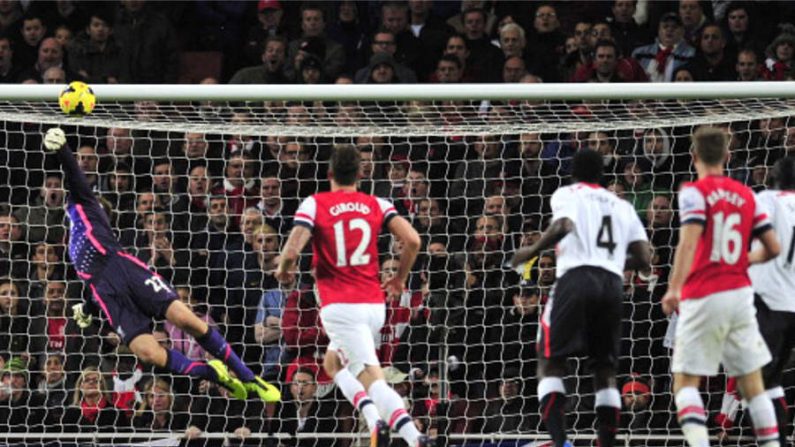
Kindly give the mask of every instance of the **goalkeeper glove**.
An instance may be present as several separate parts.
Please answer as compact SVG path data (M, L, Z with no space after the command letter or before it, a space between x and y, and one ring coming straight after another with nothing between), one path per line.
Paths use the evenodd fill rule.
M73 312L73 317L75 321L80 328L85 329L89 327L92 323L93 318L92 315L84 313L83 308L83 304L77 304L72 306Z
M53 151L57 151L61 149L66 143L66 137L64 132L59 128L50 128L46 133L44 140L44 145L48 150Z

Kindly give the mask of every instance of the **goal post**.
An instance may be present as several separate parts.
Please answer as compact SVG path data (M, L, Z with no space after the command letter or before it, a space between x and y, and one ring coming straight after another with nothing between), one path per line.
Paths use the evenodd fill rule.
M365 160L360 186L367 192L392 200L423 237L423 248L404 296L390 302L379 351L392 380L410 403L412 416L429 428L443 417L450 444L479 445L548 441L540 420L535 388L535 333L554 278L555 254L547 253L515 272L505 264L514 250L536 239L550 219L549 198L556 188L569 181L570 159L578 149L589 146L605 155L605 186L632 203L647 227L655 255L652 280L626 274L619 384L625 406L620 438L628 445L683 445L670 394L669 352L664 343L668 323L659 308L677 235L676 187L692 176L689 135L699 126L722 126L732 133L728 174L759 191L766 187L772 162L795 151L795 82L726 83L610 84L310 85L91 85L98 100L94 113L81 117L65 116L57 107L58 85L0 85L0 218L12 213L20 230L0 242L0 251L8 254L8 269L0 277L10 277L23 305L10 311L0 306L0 326L29 337L24 349L10 342L0 347L4 360L25 358L25 388L43 398L23 408L47 421L46 428L10 430L0 419L0 440L83 439L100 443L142 438L179 439L189 425L198 425L207 439L230 439L241 425L251 429L250 439L316 439L319 447L333 439L366 437L329 379L319 372L319 360L327 342L318 328L307 255L303 257L298 288L280 291L271 276L275 248L285 240L296 205L308 195L327 188L328 160L335 144L359 146ZM77 302L85 291L66 266L57 167L41 150L41 136L51 126L63 126L97 194L109 204L112 221L125 248L167 278L228 337L242 358L282 386L285 397L292 398L295 371L309 371L314 398L329 420L307 433L292 400L279 407L251 410L250 406L212 418L222 393L140 365L129 366L104 333L67 332L61 343L50 317L62 318L47 291L50 283L64 282L61 299ZM149 410L147 379L165 378L171 415L180 415L180 426L140 425L130 430L99 430L68 435L48 397L53 386L66 392L62 408L74 406L75 377L88 366L98 366L108 383L108 393L131 421ZM569 429L574 439L595 440L594 392L584 358L574 358L565 382L569 397ZM711 416L721 411L723 376L707 380L704 397ZM191 355L199 352L185 335L164 327L165 342ZM389 271L391 258L400 257L401 245L387 237L380 241L382 270ZM739 414L729 442L740 445L752 435L749 419ZM63 353L64 383L48 383L48 358ZM0 408L14 401L0 390ZM25 320L24 330L9 322Z

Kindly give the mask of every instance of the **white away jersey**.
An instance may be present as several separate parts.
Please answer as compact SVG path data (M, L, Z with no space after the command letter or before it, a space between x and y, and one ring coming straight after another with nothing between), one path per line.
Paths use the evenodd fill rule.
M781 247L781 252L779 256L763 264L752 265L749 269L749 274L755 292L760 295L771 310L780 311L795 312L795 268L793 264L795 255L795 191L786 191L769 190L758 193L756 197L757 203L767 214L779 239ZM751 249L759 248L762 244L755 239Z
M574 230L564 237L557 245L557 261L556 274L558 278L570 269L582 266L597 266L623 277L627 248L631 242L648 240L645 230L633 206L628 202L619 198L599 185L581 182L560 188L553 195L551 201L553 221L562 218L569 218L574 224Z

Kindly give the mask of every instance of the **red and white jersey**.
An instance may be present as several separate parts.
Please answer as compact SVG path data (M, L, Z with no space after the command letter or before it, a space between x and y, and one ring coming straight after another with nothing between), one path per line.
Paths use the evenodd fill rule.
M775 258L764 263L751 266L749 272L754 290L771 310L778 311L795 312L795 266L792 262L795 258L795 191L766 190L756 195L758 206L762 208L769 217L781 245L781 254ZM751 249L755 249L761 246L761 242L755 241Z
M750 286L747 254L753 235L764 231L771 225L768 217L762 209L756 205L754 194L749 188L734 180L723 176L712 176L690 183L683 184L678 197L681 224L697 223L704 226L704 230L698 243L692 265L682 290L682 300L700 298L716 293Z
M337 191L314 194L303 201L294 215L294 223L309 228L313 236L313 265L321 306L336 303L384 303L385 297L379 278L379 255L377 245L378 235L389 220L397 215L395 208L389 201L364 193L351 191Z

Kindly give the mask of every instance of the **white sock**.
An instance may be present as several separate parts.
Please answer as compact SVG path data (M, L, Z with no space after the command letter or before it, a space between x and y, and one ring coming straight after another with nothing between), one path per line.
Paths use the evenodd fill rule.
M605 388L597 391L595 395L595 407L602 407L602 406L621 409L621 399L620 394L616 388Z
M677 418L679 422L683 433L690 447L709 447L709 443L708 432L706 426L706 415L701 397L697 388L693 387L684 387L676 394L675 399L677 410Z
M378 380L372 383L368 391L373 401L378 408L383 419L388 422L390 427L399 433L402 438L412 447L416 445L418 439L421 435L407 411L403 401L399 394L392 389L384 380Z
M778 426L774 408L770 399L766 393L761 393L748 401L748 408L753 422L754 430L757 439L758 445L768 447L779 446L778 438L779 440Z
M344 368L336 373L333 380L343 394L364 417L371 433L374 429L380 418L378 410L370 398L365 391L363 385L346 369Z

